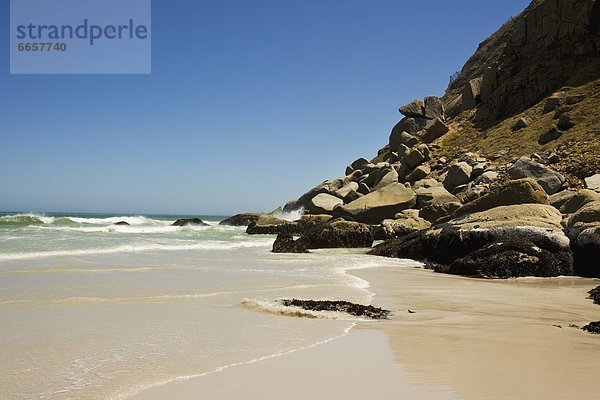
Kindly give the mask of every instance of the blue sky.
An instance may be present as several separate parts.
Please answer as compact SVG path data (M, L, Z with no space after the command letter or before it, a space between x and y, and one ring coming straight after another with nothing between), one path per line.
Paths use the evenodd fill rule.
M480 42L528 5L528 0L494 1L469 0L414 2L394 0L213 0L154 0L152 6L152 75L9 75L9 2L1 2L0 23L5 40L0 41L0 167L0 210L153 213L227 214L245 211L271 210L326 179L343 175L346 164L361 156L370 158L386 143L392 126L401 118L396 107L417 97L443 94L450 75L461 68Z

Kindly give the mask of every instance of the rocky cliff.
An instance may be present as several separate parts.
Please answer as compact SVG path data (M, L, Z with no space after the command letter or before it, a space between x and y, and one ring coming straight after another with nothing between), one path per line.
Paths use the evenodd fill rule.
M282 233L277 251L296 251L324 247L364 247L379 239L387 240L372 250L372 254L393 257L427 259L435 271L484 277L579 275L600 277L597 261L600 249L600 0L534 0L527 8L483 42L442 97L430 96L398 107L402 118L393 128L385 144L373 159L359 158L346 167L343 176L321 183L283 207L284 212L303 211L302 220L295 222L280 221L271 216L263 226L258 219L249 226L249 233ZM302 236L297 243L291 238L292 234Z
M454 116L477 105L476 120L483 124L489 124L513 114L521 112L564 86L579 86L598 78L600 69L600 2L593 0L536 0L520 14L509 21L494 34L483 42L473 56L467 61L458 78L452 84L444 97L450 115Z

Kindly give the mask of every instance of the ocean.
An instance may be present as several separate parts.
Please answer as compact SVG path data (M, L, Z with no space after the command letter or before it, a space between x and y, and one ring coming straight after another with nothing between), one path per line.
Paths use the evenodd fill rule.
M312 312L282 307L277 300L284 298L339 299L368 304L372 297L367 282L350 274L353 269L390 265L397 266L403 261L366 256L363 250L318 250L308 254L272 254L270 250L275 236L246 236L245 228L219 226L220 216L199 216L211 226L170 226L180 216L154 215L59 214L0 213L0 399L123 399L151 386L210 373L241 363L247 363L311 347L344 335L357 322L352 317L336 313ZM122 220L130 225L114 225Z

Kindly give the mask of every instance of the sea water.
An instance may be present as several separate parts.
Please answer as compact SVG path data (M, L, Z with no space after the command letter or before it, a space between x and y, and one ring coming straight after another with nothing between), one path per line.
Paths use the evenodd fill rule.
M0 217L0 399L123 399L145 388L170 381L214 372L235 364L250 362L306 348L343 335L355 322L354 318L334 313L305 312L283 307L276 301L285 298L339 299L368 304L372 296L366 282L349 274L349 270L397 262L367 257L362 251L322 250L307 254L274 254L270 252L274 237L245 235L245 228L219 226L219 217L202 217L210 226L175 227L171 225L178 216L156 216L2 213ZM122 220L130 225L114 225Z

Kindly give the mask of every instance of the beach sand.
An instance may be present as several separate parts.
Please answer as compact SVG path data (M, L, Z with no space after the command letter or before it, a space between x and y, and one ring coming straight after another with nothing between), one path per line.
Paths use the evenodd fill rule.
M387 399L596 399L600 394L600 336L583 332L575 327L600 319L600 308L587 299L587 291L599 284L597 280L568 277L546 279L530 278L503 280L483 280L440 274L418 268L393 268L388 267L352 271L358 276L369 281L371 290L376 293L373 304L393 310L391 320L358 323L346 336L312 348L250 364L236 366L206 376L170 383L145 390L133 398L137 400L180 399L304 399L308 398Z

